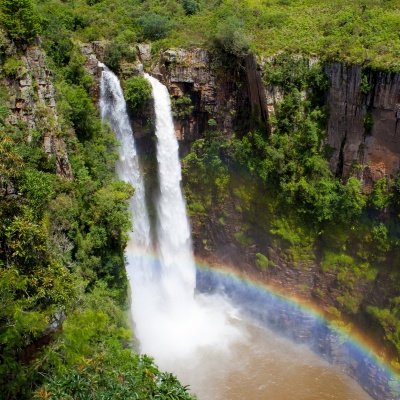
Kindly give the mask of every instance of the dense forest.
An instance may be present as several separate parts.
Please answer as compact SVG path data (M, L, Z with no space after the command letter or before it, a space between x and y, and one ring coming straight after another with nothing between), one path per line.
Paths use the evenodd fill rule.
M264 66L265 85L278 85L283 92L276 114L270 116L268 127L254 115L247 115L246 130L238 128L230 138L218 130L216 120L210 117L202 138L194 142L183 161L184 186L189 214L201 218L223 204L233 191L241 205L241 211L252 225L268 231L282 251L282 258L300 268L317 257L324 272L337 274L336 304L329 311L336 324L350 325L366 295L359 288L373 283L379 274L388 278L388 299L386 304L364 306L362 320L374 321L377 334L388 345L393 367L399 367L400 341L400 293L395 289L400 284L399 255L400 175L388 176L376 182L370 194L365 192L355 170L346 181L331 173L327 159L331 150L324 141L328 114L324 98L329 84L322 63L338 61L360 65L364 71L400 72L400 2L396 0L341 1L237 0L206 1L202 0L1 0L0 9L0 398L96 399L100 398L149 399L193 398L171 373L160 372L149 357L135 354L128 313L128 285L125 270L124 251L132 225L127 201L134 193L134 188L118 179L114 170L119 148L111 128L101 120L92 95L93 79L85 69L81 43L104 41L103 62L118 74L123 65L137 61L137 43L152 43L152 57L157 58L163 49L202 47L230 66L242 67L244 58L250 53L269 61ZM142 77L131 77L122 82L132 112L141 113L152 95L148 84ZM32 103L24 105L26 118L15 117L11 106L18 96L17 82L28 79L27 96ZM34 47L47 56L38 74L28 69L27 52ZM184 97L173 101L175 117L184 118L192 112L191 99ZM42 72L47 70L54 89L54 102L41 98ZM244 248L252 242L250 224L235 235ZM257 253L257 265L262 273L275 265L263 252ZM367 134L373 122L367 112L364 123ZM365 73L361 90L371 90ZM318 61L310 67L307 59L318 56ZM50 151L45 144L48 137L53 144ZM254 207L263 211L254 216ZM323 300L323 292L314 295Z

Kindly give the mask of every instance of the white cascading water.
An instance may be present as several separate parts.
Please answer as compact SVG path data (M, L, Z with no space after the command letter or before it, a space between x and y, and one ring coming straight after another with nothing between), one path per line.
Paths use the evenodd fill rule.
M234 312L232 308L222 297L195 295L196 269L192 251L190 227L187 219L185 203L181 190L181 169L178 151L178 144L174 130L168 89L154 78L145 73L145 78L151 83L156 117L157 154L160 194L157 203L157 246L160 265L160 275L152 281L153 289L140 302L145 305L141 312L144 320L135 313L134 318L143 352L153 356L160 367L179 374L179 366L183 366L186 359L195 364L194 356L197 351L213 348L221 351L228 350L230 344L240 336L239 332L230 324L228 314Z
M135 192L130 201L130 211L134 215L133 222L133 231L130 236L131 238L130 245L138 249L138 255L144 255L150 245L150 225L146 206L144 185L142 175L139 167L139 163L133 135L126 109L126 104L120 84L119 80L115 74L110 71L107 67L102 64L103 69L101 83L100 107L102 119L106 119L115 133L117 139L120 144L119 151L119 160L117 163L116 168L119 178L126 182L130 183L135 188Z
M102 118L107 120L115 133L117 139L120 143L119 152L119 160L116 167L119 178L131 184L135 188L135 192L130 201L130 211L133 216L133 230L130 234L130 239L127 246L126 256L127 260L126 269L132 293L136 294L132 300L131 309L133 314L141 311L140 302L144 291L143 283L150 281L153 271L149 256L151 249L151 241L150 224L146 204L144 184L132 131L126 109L126 104L119 80L105 65L99 64L103 69L101 81L100 107Z

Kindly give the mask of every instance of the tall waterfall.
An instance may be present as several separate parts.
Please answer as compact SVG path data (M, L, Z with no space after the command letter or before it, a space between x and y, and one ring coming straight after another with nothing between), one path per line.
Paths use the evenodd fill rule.
M149 256L151 249L150 223L146 206L145 191L133 135L126 109L126 105L119 79L106 66L102 65L103 69L101 81L100 107L102 118L109 122L120 144L119 151L119 160L116 166L118 176L126 182L131 183L136 190L130 201L130 211L133 216L133 232L131 232L126 254L127 260L127 273L133 295L131 306L132 314L141 316L143 318L147 317L142 315L141 301L146 301L146 296L147 282L152 282L152 275L153 271Z
M195 287L196 269L192 251L190 227L187 219L185 203L181 191L181 170L178 152L178 144L175 134L171 111L168 89L157 80L145 74L152 87L156 119L157 155L160 192L157 204L157 244L160 266L159 280L153 280L154 286L151 296L147 295L148 313L152 318L143 335L139 334L143 351L155 357L156 361L161 367L176 372L183 365L188 368L187 362L195 365L194 354L207 348L227 350L232 340L240 335L227 319L232 308L222 297L195 295ZM139 333L141 328L136 316L134 316Z
M142 252L148 250L150 243L150 227L148 215L146 207L144 185L138 159L132 131L126 109L126 104L118 77L102 64L103 69L101 81L101 86L100 107L102 118L107 120L110 124L117 138L121 145L119 148L119 160L116 167L119 178L131 184L135 189L135 193L130 202L130 210L134 216L133 223L133 231L131 234L131 241L130 245L138 248Z
M187 301L192 302L195 286L195 265L192 250L190 227L187 219L185 202L183 198L180 185L181 179L181 170L178 152L178 144L175 134L171 111L169 94L166 87L157 80L146 74L145 78L152 84L156 118L157 154L160 194L157 204L157 230L159 255L162 267L165 272L163 282L165 293L170 301L174 303L174 307L179 307Z
M223 297L195 294L196 269L192 252L190 228L186 214L185 202L180 188L181 174L177 140L175 136L171 113L169 95L167 89L155 79L146 75L152 86L156 117L157 155L160 191L156 204L157 216L157 239L155 245L151 243L150 226L145 199L144 186L132 132L126 110L126 105L118 78L104 66L101 83L101 95L100 104L102 117L108 120L120 143L120 159L117 164L117 171L120 178L132 184L136 190L131 200L130 207L133 217L133 229L127 251L127 271L132 292L132 302L131 306L136 336L139 340L141 352L153 356L160 368L173 372L187 384L191 384L194 376L198 379L200 374L196 369L205 350L227 353L230 343L239 338L240 332L230 323L229 316L234 310Z

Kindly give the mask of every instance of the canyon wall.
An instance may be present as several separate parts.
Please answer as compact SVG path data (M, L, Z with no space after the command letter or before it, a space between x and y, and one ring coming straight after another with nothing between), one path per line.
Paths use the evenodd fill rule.
M400 149L400 75L387 72L365 71L359 66L351 66L338 62L325 65L325 71L330 84L326 94L326 106L328 110L327 135L325 143L329 145L331 150L329 161L332 173L346 181L351 174L357 176L363 184L365 192L370 193L375 182L384 177L392 178L399 171ZM211 57L205 50L197 49L191 51L179 49L166 51L149 66L149 71L160 78L168 87L173 98L178 99L188 94L192 100L193 110L182 118L175 117L175 126L178 139L183 142L196 140L208 127L207 122L215 119L217 129L230 137L235 130L243 132L250 127L249 121L254 115L261 121L268 133L272 130L268 123L268 114L276 111L277 104L283 99L280 87L262 84L264 60L256 60L254 56L249 55L240 66L232 62L231 66L226 67L226 60ZM311 58L309 62L310 67L316 60Z
M327 128L327 142L332 148L332 155L330 159L330 166L333 173L345 179L354 172L362 182L366 192L371 192L374 182L386 176L391 177L398 173L400 156L400 75L387 72L364 71L358 66L347 66L337 62L331 65L326 65L326 72L330 82L330 86L327 96L327 104L329 108L329 118Z

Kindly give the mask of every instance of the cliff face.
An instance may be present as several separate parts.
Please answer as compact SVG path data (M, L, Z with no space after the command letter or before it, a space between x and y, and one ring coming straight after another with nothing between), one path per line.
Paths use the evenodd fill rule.
M249 56L239 68L235 59L227 57L214 56L202 49L171 49L164 52L157 58L151 56L151 49L149 45L138 46L139 59L146 71L161 81L168 87L171 97L172 106L175 116L174 120L176 136L181 143L183 149L187 149L192 142L202 137L204 132L211 129L217 130L227 137L231 137L236 129L246 131L251 125L251 118L253 114L267 125L268 113L264 88L261 81L261 74L254 58ZM152 112L146 111L139 115L131 115L136 138L142 138L153 131L149 128L149 121L152 117ZM137 65L133 68L132 74L141 74L141 67ZM128 76L126 72L122 72L124 76Z
M202 137L203 132L212 127L230 137L236 130L244 132L251 128L251 121L255 116L264 125L267 132L273 131L268 122L269 114L275 112L277 104L282 100L282 90L276 86L264 85L262 79L262 67L267 60L258 60L249 54L240 66L235 59L222 59L211 55L203 49L171 49L164 52L158 57L151 57L151 45L139 45L138 50L139 61L133 65L123 64L121 73L126 78L133 75L142 74L144 69L167 85L172 98L172 104L175 109L175 129L177 138L181 141L182 147L187 149L191 142ZM325 65L325 71L329 80L330 86L326 94L326 106L328 110L327 135L325 142L331 149L329 164L334 175L346 181L351 175L356 175L361 181L367 194L371 191L375 182L384 177L392 177L398 172L400 165L400 75L384 72L364 71L358 66L348 66L338 62ZM95 41L94 45L82 45L83 54L87 57L86 68L95 79L96 85L92 88L94 98L98 101L100 69L97 64L102 58L104 43ZM149 122L152 117L152 112L146 111L139 115L132 115L135 135L140 138L152 132ZM311 58L309 62L310 67L316 60ZM185 99L186 103L182 104L181 99Z
M356 175L362 182L367 194L371 191L375 182L384 177L393 177L399 171L400 149L400 75L382 72L365 72L358 66L347 66L338 62L331 65L327 63L325 70L330 83L326 96L326 105L328 109L327 135L326 142L331 148L330 167L333 173L345 181L352 175ZM182 118L175 117L175 128L178 139L184 142L190 142L201 137L202 133L209 127L210 119L216 122L217 129L230 137L235 129L246 131L250 125L250 119L255 116L263 123L267 132L272 133L268 121L268 114L275 111L277 105L283 98L279 87L264 85L262 81L262 65L265 61L258 63L253 56L248 56L241 66L233 64L231 68L222 67L221 60L213 59L205 50L197 49L190 51L180 49L165 51L159 60L148 67L150 71L167 85L174 100L189 94L194 109ZM310 67L316 60L310 60Z
M375 72L363 73L360 66L346 66L340 63L325 66L331 84L327 96L327 104L329 108L329 119L327 127L327 143L331 146L333 151L330 160L331 169L337 176L342 177L346 180L355 171L363 183L366 192L370 192L374 183L382 177L396 175L399 169L400 149L399 128L400 108L400 75L381 72Z
M233 133L236 125L241 122L241 114L239 110L249 112L250 106L247 94L244 87L246 76L243 70L238 69L233 63L230 67L224 67L223 60L215 58L202 49L195 49L191 51L180 49L165 51L161 56L160 60L152 65L151 70L156 77L158 76L168 88L172 97L172 103L175 115L175 129L178 140L185 142L191 142L202 137L203 131L215 127L225 135L230 137ZM190 98L189 106L180 106L179 100L185 96Z
M20 58L22 62L15 76L10 77L6 77L3 81L10 95L8 106L11 112L8 119L11 124L16 125L20 121L26 124L29 130L37 128L42 132L43 144L43 148L47 154L55 156L56 160L56 171L58 175L68 179L72 179L72 173L67 154L65 143L61 135L61 128L56 111L55 92L52 82L50 71L46 68L44 52L35 47L29 47Z

